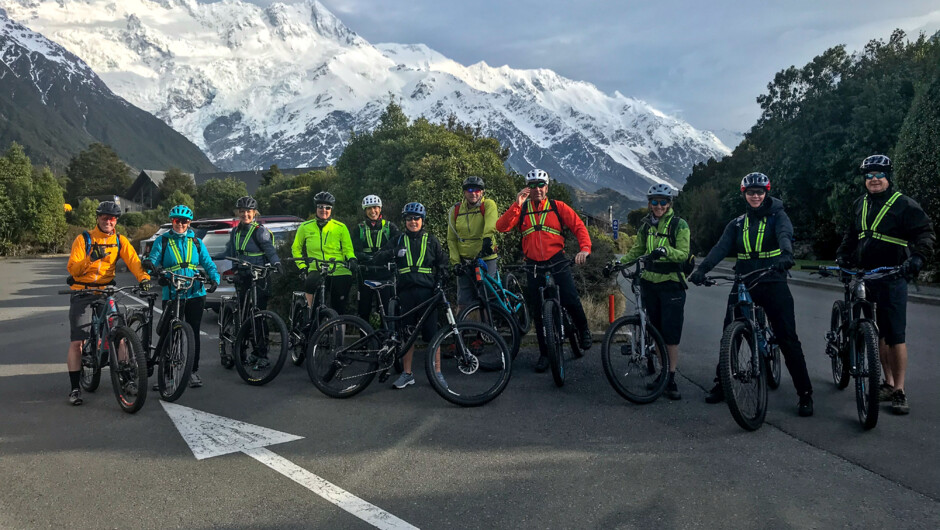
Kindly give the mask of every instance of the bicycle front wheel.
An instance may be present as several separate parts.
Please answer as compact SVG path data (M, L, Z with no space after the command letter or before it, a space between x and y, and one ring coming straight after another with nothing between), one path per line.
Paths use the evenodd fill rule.
M256 312L242 323L235 340L234 357L236 371L246 383L256 386L267 384L279 374L286 360L289 340L286 325L278 315L270 311L265 310Z
M348 398L362 391L370 384L378 370L378 355L381 347L370 325L358 317L350 315L345 315L328 321L319 327L308 342L306 367L311 381L322 393L335 398Z
M760 373L760 362L754 363L754 345L750 325L739 320L731 323L725 328L720 347L719 374L723 391L731 413L737 423L746 430L752 431L761 427L766 415L768 394L766 377Z
M552 300L547 300L543 306L543 326L545 341L545 348L550 363L553 379L557 387L562 387L565 382L564 349L564 338L561 326L562 321L561 308Z
M487 325L472 321L457 321L455 325L442 328L432 339L426 355L426 374L434 390L447 401L465 407L481 406L497 397L506 387L510 379L512 363L509 349L501 335ZM453 355L440 355L444 351L450 351ZM484 364L492 368L485 370L481 369Z
M184 321L175 319L170 324L167 338L164 349L160 357L157 372L159 390L162 400L170 402L175 401L183 394L189 381L195 357L195 340L193 331L190 325Z
M118 326L112 330L110 338L110 375L115 396L122 410L129 413L135 413L144 405L147 395L147 381L148 383L146 360L142 345L134 332L126 326Z
M642 404L651 403L661 396L668 382L669 361L665 345L660 333L651 325L642 326L638 315L628 315L615 320L608 329L603 340L601 356L604 370L610 384L622 397L633 403Z
M219 341L220 364L226 369L231 369L234 364L234 344L236 333L236 314L234 302L223 302L220 309L219 324L220 322Z
M573 323L569 313L563 310L565 333L567 336L568 342L573 354L574 358L582 358L585 354L585 350L581 349L580 339L577 334L577 330Z
M854 339L854 352L857 372L855 376L856 401L859 420L865 430L872 429L877 424L879 409L878 397L881 374L878 333L874 325L868 321L860 321Z
M845 329L843 319L845 303L838 299L833 305L831 314L830 329L827 335L827 354L830 358L831 362L832 377L835 384L839 390L843 390L848 386L850 375L849 371L850 367L844 356L847 349L847 342L842 331Z
M510 349L511 359L515 359L518 353L520 345L520 334L513 317L501 307L491 303L488 313L482 303L475 302L464 309L458 316L458 320L481 322L486 324L496 330ZM500 367L484 365L483 369L497 369Z

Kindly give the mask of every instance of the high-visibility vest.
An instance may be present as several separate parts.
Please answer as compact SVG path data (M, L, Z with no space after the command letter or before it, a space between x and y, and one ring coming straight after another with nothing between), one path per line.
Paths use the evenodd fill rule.
M376 231L374 244L373 242L372 231L365 223L360 224L360 239L364 239L366 243L366 247L362 250L367 253L371 253L377 251L382 245L382 241L383 233L386 239L389 237L390 229L386 220L382 218L380 230Z
M172 254L175 261L175 265L164 268L169 271L175 271L185 269L194 270L198 270L196 264L192 263L192 259L195 251L193 239L187 236L186 252L177 245L177 239L167 238L165 249L168 248Z
M904 247L908 247L908 242L902 239L893 237L877 232L877 229L884 217L893 205L897 199L901 196L901 192L895 192L886 202L882 207L871 226L868 226L868 211L869 197L863 199L861 223L861 231L858 237L862 239L869 237Z
M252 223L244 236L241 236L241 233L236 227L234 237L234 246L238 254L253 257L259 257L265 254L262 252L247 252L246 249L248 244L251 240L255 230L259 227L258 223Z
M416 262L414 261L411 250L410 239L407 235L402 235L404 242L404 246L406 250L406 254L407 266L400 269L400 273L405 274L414 271L419 273L430 274L434 271L428 267L423 267L426 254L428 237L428 233L424 233L422 236L419 256Z
M545 225L548 213L555 210L553 203L547 198L541 205L542 210L533 210L533 205L532 201L527 201L527 208L525 214L529 217L530 227L522 232L522 236L524 237L536 231L543 231L560 236L562 235L561 231ZM556 211L556 216L559 220L559 224L562 225L561 220ZM537 213L541 213L541 217L537 218ZM547 202L549 209L544 209Z
M781 250L778 248L771 251L762 251L767 220L766 216L759 221L756 239L752 245L749 235L749 217L745 214L742 234L743 240L743 244L745 252L738 254L738 259L743 260L765 258L775 257L781 255Z

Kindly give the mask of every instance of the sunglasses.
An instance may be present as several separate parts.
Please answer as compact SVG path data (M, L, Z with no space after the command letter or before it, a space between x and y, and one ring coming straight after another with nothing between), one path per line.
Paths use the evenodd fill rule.
M117 218L116 216L106 215L100 215L99 217L103 219L105 221L112 222L116 222Z
M744 192L748 196L762 196L766 194L766 190L762 189L749 189Z
M420 216L414 215L410 216L407 216L404 218L406 222L412 222L424 219Z
M668 205L671 201L670 199L662 199L658 200L654 199L650 199L649 202L651 206L664 206Z
M533 182L533 183L526 184L528 188L532 189L545 187L548 184L545 182Z
M333 208L333 206L322 204L318 204L317 207L317 209L328 210L332 210Z
M882 179L886 178L886 174L883 172L879 172L877 173L867 173L865 176L866 180L877 179Z
M173 223L182 224L189 224L190 220L189 219L181 218L174 218L171 220Z
M474 193L481 192L484 190L480 188L465 188L464 191L467 192Z

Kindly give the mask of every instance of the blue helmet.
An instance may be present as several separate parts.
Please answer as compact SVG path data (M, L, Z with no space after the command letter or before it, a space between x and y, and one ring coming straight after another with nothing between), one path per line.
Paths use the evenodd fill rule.
M184 218L192 221L194 217L193 212L190 208L184 205L177 205L172 208L169 213L169 219L178 218Z
M416 215L420 216L424 220L426 217L426 209L424 205L420 203L416 202L410 202L403 207L402 214L403 217L409 215Z

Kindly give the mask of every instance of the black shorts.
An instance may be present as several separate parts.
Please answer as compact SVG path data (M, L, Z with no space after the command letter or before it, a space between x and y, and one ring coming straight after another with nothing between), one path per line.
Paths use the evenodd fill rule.
M884 339L886 344L890 346L906 343L906 309L908 293L907 282L904 278L892 278L883 280L866 281L867 299L875 303L876 320L879 331L879 338Z
M333 309L339 314L346 314L346 310L349 296L353 281L353 275L342 275L338 276L329 276L326 278L325 289L329 297L329 302L328 306ZM304 283L304 291L308 294L314 295L315 301L319 293L317 286L320 276L320 272L312 272L308 274Z
M398 314L401 315L435 296L434 290L430 288L411 287L398 293L399 303L400 303ZM421 328L422 338L428 344L438 330L438 308L435 306L431 311ZM426 309L425 307L404 319L399 321L399 325L416 325L420 317Z
M84 294L70 296L69 318L70 330L70 341L80 341L90 339L90 324L92 320L92 310L90 306L97 298L97 296Z
M680 343L684 319L684 306L686 299L686 292L681 283L671 281L656 283L640 280L642 300L651 324L659 331L666 345L676 345Z

